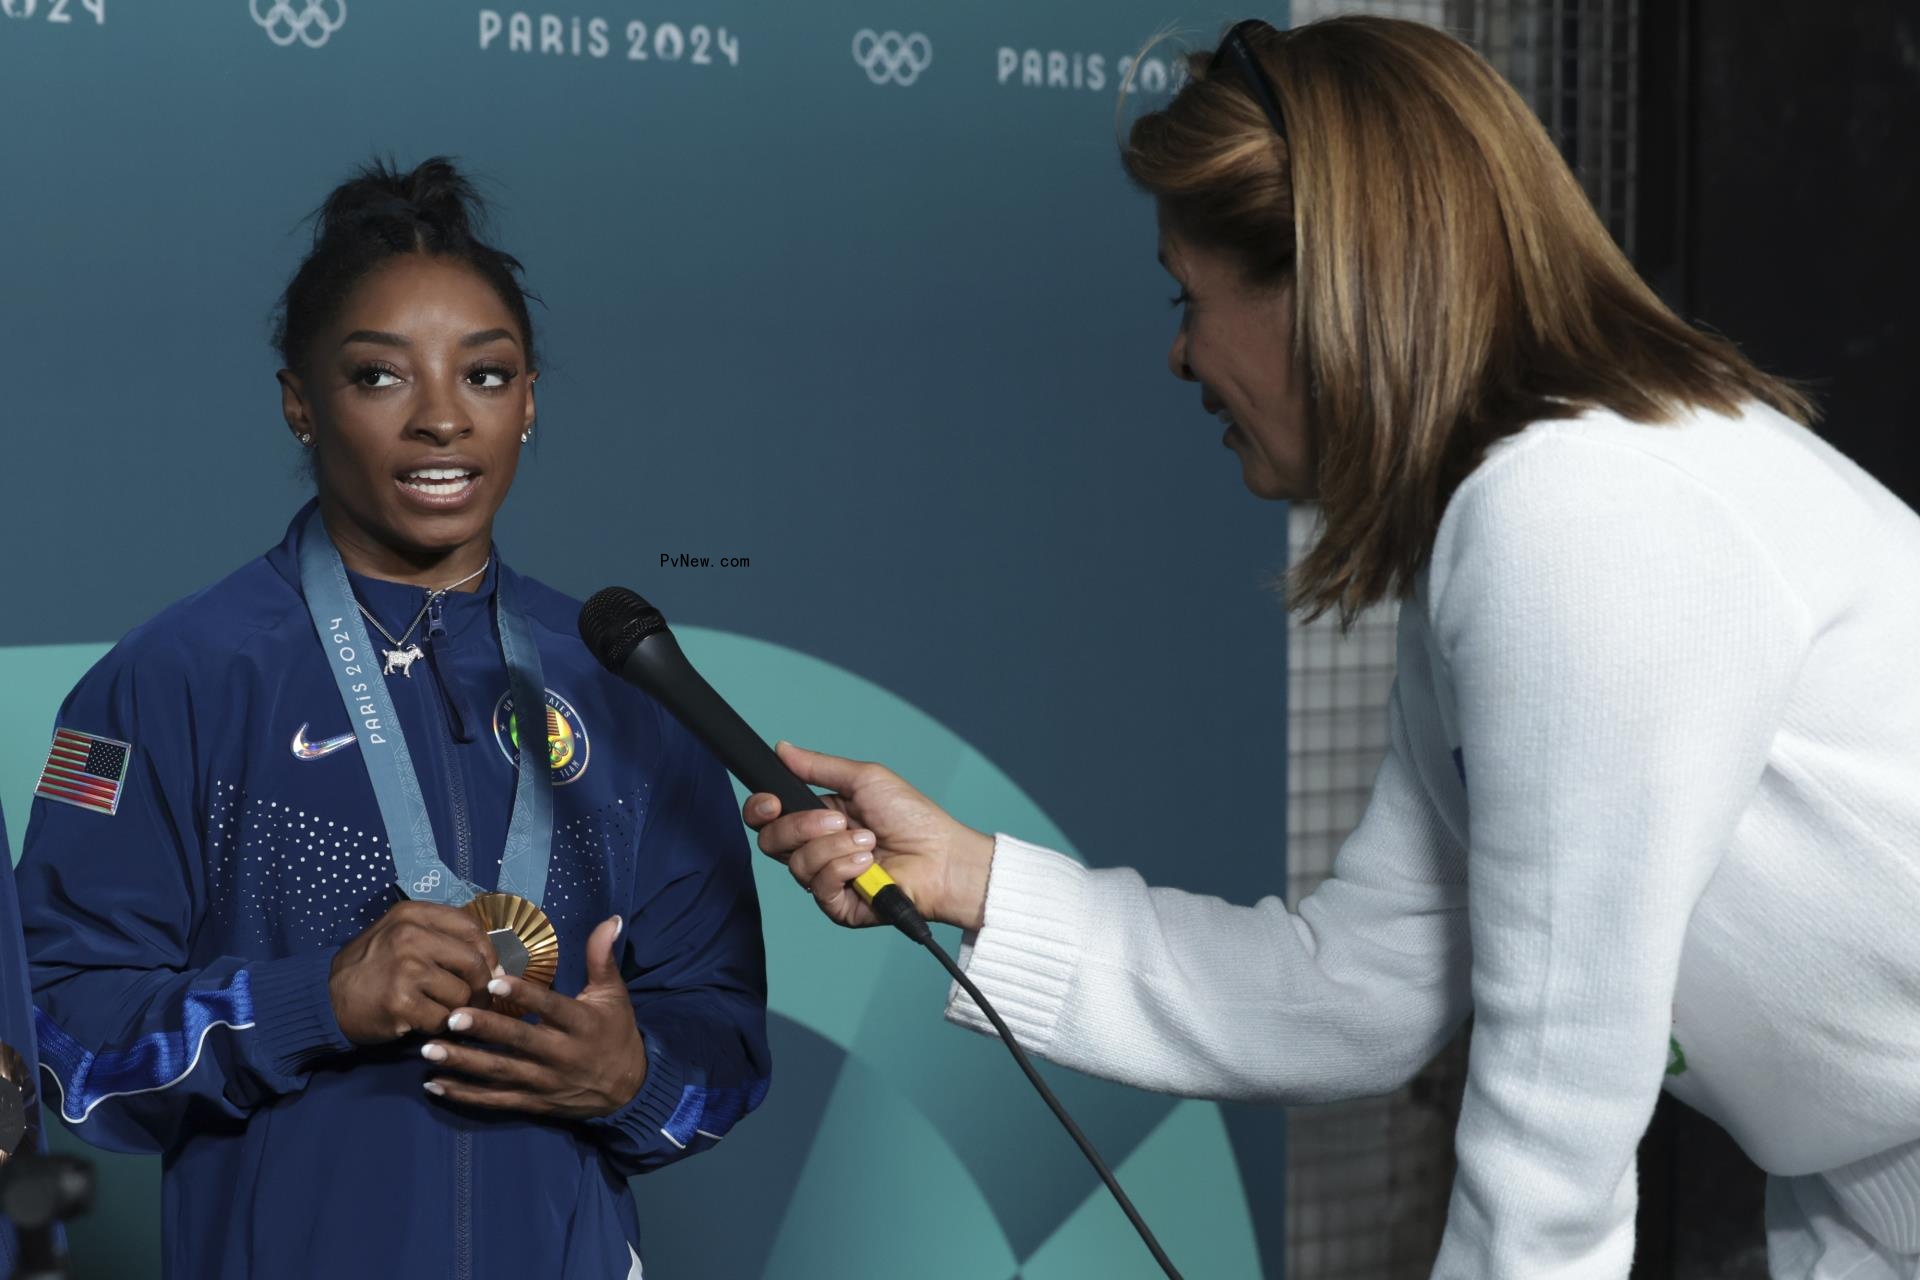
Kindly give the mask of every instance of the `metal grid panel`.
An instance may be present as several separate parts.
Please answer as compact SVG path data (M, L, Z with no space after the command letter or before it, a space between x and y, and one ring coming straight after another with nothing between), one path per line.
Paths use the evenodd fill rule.
M1448 0L1445 26L1475 45L1518 90L1542 119L1611 234L1631 258L1636 252L1634 208L1637 199L1640 0Z
M1349 0L1294 0L1290 8L1292 25L1298 26L1317 19L1343 13L1363 13L1379 16L1400 18L1423 22L1433 25L1445 25L1448 20L1448 0L1375 0L1371 3L1354 3Z
M1419 1280L1428 1275L1440 1236L1453 1172L1451 1138L1464 1069L1463 1039L1408 1087L1382 1097L1291 1111L1289 1118L1287 1194L1287 1275L1296 1280ZM1333 617L1291 625L1289 635L1289 740L1288 835L1289 903L1295 905L1328 877L1341 844L1359 821L1389 741L1385 709L1394 674L1399 605L1389 602L1364 613L1344 635ZM1290 505L1289 558L1297 564L1312 544L1318 512L1311 503Z
M1288 869L1289 903L1293 906L1329 875L1339 847L1358 822L1388 744L1385 705L1395 673L1395 640L1399 607L1391 601L1361 615L1349 633L1341 634L1335 614L1324 615L1312 623L1291 622L1289 632ZM1298 563L1312 544L1318 506L1299 502L1290 505L1289 540L1291 562Z

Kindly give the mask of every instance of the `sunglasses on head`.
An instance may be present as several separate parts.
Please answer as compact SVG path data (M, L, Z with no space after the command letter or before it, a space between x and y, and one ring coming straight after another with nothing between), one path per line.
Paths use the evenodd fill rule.
M1252 96L1262 108L1279 137L1285 141L1288 136L1280 106L1266 75L1249 48L1246 37L1255 32L1272 32L1270 25L1262 20L1251 19L1237 23L1228 31L1215 55L1216 64L1223 58L1235 66Z

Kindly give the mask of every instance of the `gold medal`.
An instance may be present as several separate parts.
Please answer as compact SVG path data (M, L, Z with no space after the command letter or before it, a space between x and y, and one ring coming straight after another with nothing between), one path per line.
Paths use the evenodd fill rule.
M502 968L509 975L550 989L557 972L559 946L555 927L539 906L517 895L497 892L478 895L463 907L486 928ZM510 1016L522 1016L526 1010L496 997L493 1008Z
M13 1155L30 1146L36 1109L33 1078L20 1054L9 1045L0 1041L0 1168L4 1166Z

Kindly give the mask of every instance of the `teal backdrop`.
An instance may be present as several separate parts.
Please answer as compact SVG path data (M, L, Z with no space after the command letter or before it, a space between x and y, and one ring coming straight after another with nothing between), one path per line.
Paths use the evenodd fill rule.
M129 627L276 542L305 485L279 413L267 314L308 242L303 217L361 160L454 154L498 201L497 240L526 262L545 354L537 439L497 533L518 567L578 596L621 581L660 605L703 670L766 735L887 762L969 821L1240 902L1284 891L1285 615L1268 584L1285 563L1284 509L1250 499L1194 389L1167 376L1170 284L1154 264L1154 213L1119 171L1115 124L1166 99L1174 48L1213 41L1238 11L1174 0L775 3L771 0L550 0L536 10L422 0L0 1L0 536L7 550L0 645L0 789L17 850L55 709L80 672ZM1157 1275L1087 1167L998 1046L942 1023L943 974L893 935L836 931L763 859L776 1069L769 1101L716 1151L636 1182L650 1277L893 1277L899 1258L858 1228L857 1201L881 1202L927 1280ZM1184 1102L1048 1071L1190 1277L1280 1275L1284 1117L1278 1109ZM79 1275L131 1280L157 1275L158 1162L97 1153L102 1202L72 1233ZM876 1113L910 1140L883 1146L868 1136ZM1123 61L1169 30L1139 66L1122 98Z

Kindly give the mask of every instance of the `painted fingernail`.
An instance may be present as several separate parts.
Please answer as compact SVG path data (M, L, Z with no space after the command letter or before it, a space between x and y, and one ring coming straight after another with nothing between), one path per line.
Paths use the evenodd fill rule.
M863 867L871 863L874 855L869 851L862 850L852 855L852 861L854 865Z
M854 845L865 848L873 845L876 839L871 831L860 830L853 833L851 838Z
M434 1096L439 1097L444 1096L444 1089L442 1085L435 1081L430 1080L423 1083L423 1087L425 1091Z
M430 1061L439 1062L443 1061L448 1057L446 1047L433 1043L429 1043L422 1046L421 1053L424 1058Z
M463 1032L469 1029L473 1023L471 1015L465 1012L457 1012L450 1016L448 1023L449 1030L456 1032Z
M624 918L620 916L616 915L610 918L615 925L615 938L617 939L624 928Z
M496 978L488 983L488 991L494 995L504 997L510 994L510 985L504 978Z

